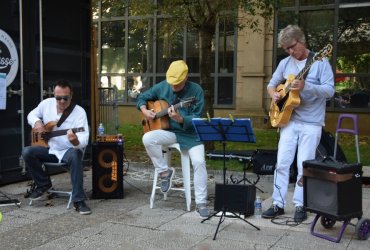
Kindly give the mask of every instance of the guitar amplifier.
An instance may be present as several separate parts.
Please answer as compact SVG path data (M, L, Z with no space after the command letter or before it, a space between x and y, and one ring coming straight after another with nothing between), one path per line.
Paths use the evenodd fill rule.
M92 198L97 199L120 199L124 197L123 180L123 143L107 142L97 142L93 144L92 179L93 183L92 184L93 190L92 194Z
M303 162L304 205L307 210L324 216L328 218L339 220L344 220L362 216L362 166L360 163L350 164L342 163L330 158L326 158L322 160L309 160Z

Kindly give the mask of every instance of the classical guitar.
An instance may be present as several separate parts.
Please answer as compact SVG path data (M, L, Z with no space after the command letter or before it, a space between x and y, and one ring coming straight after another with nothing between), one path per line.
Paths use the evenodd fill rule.
M156 101L149 101L147 105L147 109L153 110L156 114L154 119L153 120L149 120L144 117L142 120L142 122L144 133L154 130L161 129L169 129L169 125L168 108L169 106L167 102L163 100L158 100ZM184 100L174 105L173 106L176 111L180 108L189 107L195 103L195 97L191 97L189 98Z
M304 74L308 71L314 62L319 60L330 55L332 50L332 45L328 44L321 50L312 57L312 58L298 74L297 76L289 75L285 83L277 85L276 92L279 92L282 98L278 102L271 101L271 105L269 113L270 120L272 127L284 127L289 121L292 113L295 108L299 106L300 102L299 90L291 89L292 82L296 79L303 79Z
M52 131L53 127L58 123L53 121L52 122L48 122L44 127L46 131L40 132L36 132L35 129L32 129L31 138L31 145L34 146L41 146L48 147L48 142L51 138L63 135L66 135L69 129L67 129ZM81 132L85 131L83 126L78 128L73 128L72 130L74 133Z

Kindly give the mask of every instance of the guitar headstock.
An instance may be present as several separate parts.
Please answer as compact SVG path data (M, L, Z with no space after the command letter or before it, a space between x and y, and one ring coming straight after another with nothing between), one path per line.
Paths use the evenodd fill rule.
M331 55L332 51L333 48L331 44L327 44L326 46L317 53L315 54L314 59L317 60L322 60L322 59Z

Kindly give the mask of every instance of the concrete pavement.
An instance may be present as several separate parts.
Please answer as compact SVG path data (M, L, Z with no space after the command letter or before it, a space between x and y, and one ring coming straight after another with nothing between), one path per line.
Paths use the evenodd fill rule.
M315 215L310 213L308 220L298 226L291 222L294 210L291 203L292 187L290 183L288 198L289 203L287 207L285 216L274 223L266 219L257 219L252 216L245 219L261 229L259 231L241 219L227 218L221 223L216 240L213 239L220 217L213 217L203 223L196 213L185 211L185 200L181 192L170 192L167 202L159 192L156 197L155 208L149 209L149 200L152 184L153 168L148 164L137 164L131 163L129 170L124 178L124 199L110 199L104 200L90 199L86 202L94 212L90 215L81 215L72 209L66 209L67 201L66 197L61 197L48 200L35 201L31 207L28 202L23 196L29 182L23 182L7 185L0 188L1 192L12 198L18 198L21 202L21 206L1 206L0 210L3 214L3 219L0 225L0 249L181 249L334 249L369 249L369 239L364 241L358 240L354 226L347 226L339 244L310 235L310 224L313 220ZM265 192L257 190L257 194L263 198L263 210L267 209L271 205L272 176L263 176L256 186ZM222 178L221 172L208 170L209 206L213 211L214 193L215 183L221 183ZM61 189L70 187L68 172L52 176L54 187ZM344 223L338 220L332 229L324 229L321 223L317 223L316 230L323 234L335 237ZM364 217L370 219L370 188L363 187L363 207ZM86 193L90 198L92 191L92 178L91 171L85 171L85 185ZM242 173L232 173L235 178L242 178ZM255 175L251 173L247 175L249 179L254 179ZM175 175L182 174L179 168ZM357 217L351 221L356 225ZM191 205L194 210L194 197Z

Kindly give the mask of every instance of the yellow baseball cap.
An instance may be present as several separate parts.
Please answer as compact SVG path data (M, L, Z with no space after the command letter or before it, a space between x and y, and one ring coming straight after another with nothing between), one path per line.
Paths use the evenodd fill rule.
M187 76L188 72L188 67L186 63L182 60L178 60L171 63L166 73L166 78L167 82L171 85L175 85L179 84L184 81L184 80Z

